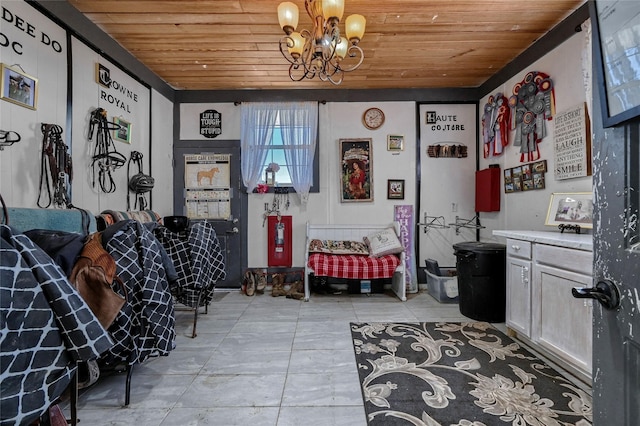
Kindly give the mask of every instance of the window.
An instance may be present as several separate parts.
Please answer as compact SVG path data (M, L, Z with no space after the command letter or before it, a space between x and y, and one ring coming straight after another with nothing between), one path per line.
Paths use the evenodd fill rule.
M261 170L266 170L270 168L270 165L277 164L278 169L275 173L275 181L278 186L292 186L292 182L285 156L285 147L282 140L282 130L278 123L274 128L270 144L268 148L266 159ZM262 177L261 182L266 182L266 176Z
M299 194L303 203L307 202L309 191L318 192L318 158L317 129L318 107L316 102L298 102L294 103L243 103L241 123L242 165L242 177L248 191L253 191L259 183L276 184L281 187L291 187Z

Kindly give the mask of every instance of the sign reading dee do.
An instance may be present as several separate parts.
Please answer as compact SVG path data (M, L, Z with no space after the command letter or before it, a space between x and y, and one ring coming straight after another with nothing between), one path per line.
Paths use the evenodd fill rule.
M218 136L222 133L221 118L221 114L215 110L206 110L200 114L200 134L208 138L214 138Z

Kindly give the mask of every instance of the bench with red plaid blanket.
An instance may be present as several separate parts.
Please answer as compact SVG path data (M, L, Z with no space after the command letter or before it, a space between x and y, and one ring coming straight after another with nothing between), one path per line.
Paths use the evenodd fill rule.
M305 300L309 300L310 292L309 273L317 277L328 277L352 279L367 279L392 278L392 289L402 301L406 301L405 288L404 252L397 254L390 254L378 257L370 256L366 254L348 254L322 253L314 252L312 241L317 240L325 242L329 241L337 243L343 241L362 242L364 237L377 231L392 227L399 235L399 224L395 221L393 224L379 225L338 225L332 224L314 225L307 223L307 236L305 258ZM342 247L338 247L338 251L347 251Z

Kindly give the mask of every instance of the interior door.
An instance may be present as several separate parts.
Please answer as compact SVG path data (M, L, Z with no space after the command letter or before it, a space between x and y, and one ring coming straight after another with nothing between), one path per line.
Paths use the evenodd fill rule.
M247 198L246 189L242 183L240 168L240 141L218 141L214 144L208 141L181 142L179 146L174 146L175 171L174 176L174 212L179 215L189 216L191 221L205 220L212 224L216 231L225 258L226 280L217 283L216 288L240 288L243 270L247 267L246 221L247 213Z
M594 285L603 288L612 283L620 292L619 308L607 309L602 304L594 301L593 336L593 377L594 425L637 425L640 418L640 230L638 222L640 191L640 126L639 122L603 131L596 99L594 103L594 181Z

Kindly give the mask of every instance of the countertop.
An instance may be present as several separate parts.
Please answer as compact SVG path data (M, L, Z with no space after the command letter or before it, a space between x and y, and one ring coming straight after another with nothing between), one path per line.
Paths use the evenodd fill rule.
M494 230L492 235L515 239L529 241L533 243L537 243L558 246L580 250L593 251L593 235L587 234L564 233L547 231L504 230Z

